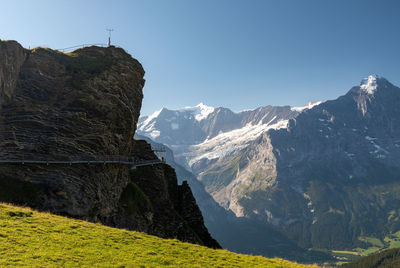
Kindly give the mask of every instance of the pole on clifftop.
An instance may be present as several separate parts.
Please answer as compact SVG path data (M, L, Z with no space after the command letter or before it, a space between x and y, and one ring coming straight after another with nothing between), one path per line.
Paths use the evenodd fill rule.
M112 46L111 45L111 32L115 30L113 29L106 29L109 33L108 43L108 47Z

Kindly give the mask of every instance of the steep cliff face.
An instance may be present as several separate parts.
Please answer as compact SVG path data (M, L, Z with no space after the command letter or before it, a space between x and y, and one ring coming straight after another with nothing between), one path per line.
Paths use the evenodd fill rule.
M135 132L141 106L144 71L140 63L120 48L86 47L67 54L43 48L28 50L21 47L17 42L0 42L0 160L97 160L112 156L128 157L136 153L135 157L140 158L144 154L155 155L150 151L136 149L132 138ZM202 243L201 239L195 239L196 233L189 228L182 228L193 236L182 237L173 232L174 226L170 226L166 216L171 215L179 219L174 209L166 210L165 217L156 223L170 227L164 231L150 226L152 218L156 219L163 207L157 207L152 216L132 222L117 215L121 210L121 200L129 200L136 191L133 179L140 170L132 171L130 166L117 164L64 164L0 163L0 201L21 204L52 212L132 229L138 229L166 237L177 237L187 241ZM163 198L171 203L169 192L173 187L180 189L173 174L165 175L167 167L161 168L156 167L147 169L156 179L165 181L172 180L167 188L159 188L159 193L154 195L154 200L138 199L141 204L134 204L142 210ZM187 222L180 218L180 222L183 226Z
M144 70L140 64L121 49L112 47L108 48L91 47L78 50L68 55L47 49L25 50L17 42L1 42L2 89L1 93L0 134L0 159L30 159L35 160L46 159L65 160L93 158L106 155L130 155L131 142L141 105ZM26 203L39 208L63 214L95 220L106 218L113 213L122 190L128 180L128 168L116 165L97 166L92 168L86 165L69 166L41 165L4 165L0 165L2 196L3 201Z
M121 196L119 203L119 211L113 220L116 222L118 227L138 230L157 235L166 238L178 238L179 240L197 243L214 248L220 248L220 246L210 235L207 229L204 225L203 217L190 188L186 181L182 181L182 185L178 185L177 178L175 171L172 167L166 164L159 164L152 166L139 167L130 171L130 181ZM133 153L140 161L157 159L157 156L153 153L149 144L143 140L134 140Z
M26 52L17 42L13 41L6 42L0 42L0 98L0 104L5 97L10 98L12 96L17 80L20 69L24 61L26 56Z

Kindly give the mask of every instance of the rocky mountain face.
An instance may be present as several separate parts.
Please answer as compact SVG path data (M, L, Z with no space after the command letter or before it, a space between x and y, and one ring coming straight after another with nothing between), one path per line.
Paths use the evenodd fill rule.
M231 123L211 128L218 130L208 132L212 119L218 109L215 109L197 124L203 131L202 140L183 145L170 141L175 133L157 123L158 117L153 115L151 127L151 131L158 131L155 140L164 140L177 154L176 159L195 174L216 202L239 217L245 217L274 228L299 245L306 248L345 249L365 248L370 246L366 237L382 239L387 234L393 233L399 230L399 203L400 145L399 118L400 89L383 78L376 76L370 76L363 80L360 86L354 87L345 95L331 101L321 102L302 108L279 107L284 113L271 112L270 107L243 113L258 113L262 119L270 110L264 121L255 120L242 124L229 121L233 116L227 116L225 120ZM138 132L149 136L143 120L139 120ZM164 118L165 123L175 118Z
M239 187L240 183L234 182L230 185L233 177L236 173L235 169L238 164L243 165L248 162L245 158L239 162L238 156L248 149L250 145L264 133L271 129L286 128L289 119L294 118L302 111L314 105L303 107L292 108L288 106L281 107L267 106L251 110L235 113L226 108L212 108L201 103L196 106L174 111L163 108L151 115L139 119L137 134L150 138L157 142L165 144L173 150L176 161L187 169L193 172L217 202L228 209L233 188ZM254 161L253 165L258 167L260 163ZM234 207L230 209L236 213ZM238 212L237 216L244 216ZM271 169L269 165L266 169Z
M257 217L273 223L304 246L324 248L351 248L368 246L359 239L365 237L377 237L383 239L384 235L399 230L398 207L399 203L398 186L400 166L400 144L399 111L400 89L383 78L370 76L358 87L354 87L345 95L333 101L328 101L302 113L296 118L289 122L288 128L267 133L265 138L250 148L262 147L273 152L267 156L275 161L275 175L271 173L264 173L264 177L272 177L275 181L274 185L249 191L243 197L237 198L237 202L243 209L242 213L248 217Z
M28 50L13 41L0 41L0 161L18 160L20 163L0 163L0 201L30 206L37 209L125 228L143 231L164 237L169 237L219 248L218 243L212 239L204 226L202 216L187 184L178 185L174 170L165 164L132 170L130 165L74 163L68 164L45 164L49 160L65 161L105 159L109 157L134 157L139 160L156 158L150 147L133 139L141 107L144 71L140 63L120 48L86 47L67 54L44 48ZM27 163L30 159L45 162L40 164Z
M227 155L231 155L245 147L267 129L278 128L286 126L287 120L296 116L300 112L287 106L281 107L267 106L252 110L235 113L224 107L212 108L201 103L194 107L189 107L179 110L169 110L164 108L149 116L139 118L137 134L148 137L155 141L166 145L174 151L175 158L177 162L196 173L205 166L208 166L218 158Z
M296 245L296 242L288 239L285 235L274 229L272 225L261 223L255 220L243 217L239 218L231 211L225 209L219 205L205 189L203 184L197 180L195 175L184 168L175 161L173 151L164 145L156 142L147 137L136 134L137 138L145 140L156 148L165 148L167 152L158 153L159 157L163 157L167 163L171 165L176 172L179 184L187 181L203 214L205 224L212 236L220 243L222 247L234 252L248 254L262 255L269 257L274 257L278 256L288 259L304 262L328 261L330 257L322 253L304 249Z

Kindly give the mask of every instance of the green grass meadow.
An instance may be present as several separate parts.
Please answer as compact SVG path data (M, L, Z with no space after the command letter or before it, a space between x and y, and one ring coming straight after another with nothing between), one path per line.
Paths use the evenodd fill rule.
M172 239L163 239L137 232L108 227L102 225L34 211L28 208L23 208L0 203L0 267L79 267L159 267L163 266L176 267L310 267L276 258L272 259L256 256L237 254L224 250L216 250Z

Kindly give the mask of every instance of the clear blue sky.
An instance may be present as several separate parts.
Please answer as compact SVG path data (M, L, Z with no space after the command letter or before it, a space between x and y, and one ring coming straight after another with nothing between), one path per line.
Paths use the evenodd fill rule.
M200 102L213 106L224 106L236 111L267 105L302 105L311 100L333 99L345 93L351 86L359 84L360 80L370 74L379 74L400 86L400 1L338 0L274 0L179 0L106 1L80 0L51 1L31 0L22 1L0 0L0 39L11 39L19 41L24 47L47 46L54 48L62 48L85 43L107 42L106 28L114 28L112 39L115 44L124 48L142 63L146 71L142 115L146 115L161 107L176 108L194 105Z

